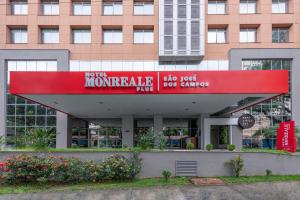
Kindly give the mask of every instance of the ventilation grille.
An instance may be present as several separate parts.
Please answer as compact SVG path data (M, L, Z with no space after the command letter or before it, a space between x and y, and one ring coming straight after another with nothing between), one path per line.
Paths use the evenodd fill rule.
M175 164L175 176L197 176L197 161L176 161Z

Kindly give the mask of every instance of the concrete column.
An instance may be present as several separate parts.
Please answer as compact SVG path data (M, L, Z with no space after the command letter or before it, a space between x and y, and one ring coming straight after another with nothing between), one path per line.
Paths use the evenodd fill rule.
M198 128L197 132L197 136L198 140L197 143L198 149L202 149L202 134L203 136L202 131L202 121L201 114L197 119L197 128Z
M160 115L154 115L153 119L154 125L154 134L156 135L163 131L163 117ZM156 140L155 143L156 148L158 146L158 142L160 142Z
M209 133L207 133L207 128L208 130L207 126L205 127L205 122L206 124L207 125L207 121L206 123L205 120L205 118L209 118L209 114L202 114L198 120L200 120L200 127L201 133L200 142L198 142L200 148L201 146L201 149L205 149L206 144L209 144L210 143L210 132L210 126L208 126L209 128ZM206 141L207 142L209 142L209 143L205 143L205 140L206 139L207 139L208 137L209 141Z
M0 60L0 136L6 136L6 101L7 79L6 74L7 76L7 72L5 64L5 60Z
M242 129L238 126L233 126L235 125L231 126L232 141L233 142L231 143L235 145L237 150L243 149L242 148L242 137L243 133Z
M203 129L204 129L203 136L203 147L202 147L204 150L207 144L211 144L211 122L210 124L209 119L204 119L203 122L204 120Z
M71 119L69 115L58 111L56 113L56 133L57 131L56 138L56 148L66 148L71 147L72 140L71 125Z
M126 116L122 116L122 145L126 145L125 144L129 147L133 147L133 143L134 129L134 119L133 115L124 115Z
M157 134L161 132L162 130L163 132L163 117L160 115L154 115L153 122L154 120L154 134Z

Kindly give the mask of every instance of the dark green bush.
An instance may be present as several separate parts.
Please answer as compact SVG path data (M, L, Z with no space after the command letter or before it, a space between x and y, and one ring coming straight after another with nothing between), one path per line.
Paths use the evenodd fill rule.
M234 144L229 144L228 146L227 144L227 149L230 151L234 151L236 147Z
M210 151L214 148L212 144L207 144L206 146L206 150Z
M271 176L272 174L272 170L268 169L266 169L266 176Z
M155 139L153 131L150 128L149 131L148 131L144 134L140 134L138 138L137 146L144 150L153 149L154 147Z
M170 171L166 169L167 170L163 170L162 173L162 175L165 181L168 182L170 178L172 175L171 171Z
M244 165L244 161L239 154L238 156L236 156L233 160L232 158L229 162L225 162L230 165L234 174L234 176L239 177L241 172L243 169Z
M188 144L187 142L186 149L190 150L195 149L195 145L193 143L189 142Z

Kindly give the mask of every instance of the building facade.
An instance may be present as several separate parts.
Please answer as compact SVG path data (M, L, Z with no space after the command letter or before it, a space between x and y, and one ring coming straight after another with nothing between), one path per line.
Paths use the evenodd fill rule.
M36 0L2 0L0 6L1 21L0 26L0 92L0 133L5 135L9 144L14 145L16 137L35 127L55 128L57 133L56 147L68 147L74 145L85 147L119 147L123 145L134 146L139 135L149 131L162 132L167 139L168 148L185 148L187 142L192 142L199 148L204 148L206 144L213 143L216 148L225 148L228 143L235 143L239 149L243 145L247 147L274 147L274 139L271 143L264 141L264 128L275 127L278 123L293 119L300 125L300 80L296 77L300 72L298 67L300 56L300 39L299 35L300 5L296 0L166 0L153 1L101 0L64 1L52 0L48 1ZM231 95L205 97L186 94L166 97L158 100L152 99L155 105L149 104L142 106L147 100L129 99L125 96L97 96L95 102L101 107L89 107L83 103L87 98L80 99L74 107L82 105L86 111L65 110L58 100L48 101L42 98L29 97L25 99L21 93L10 94L10 71L50 72L66 71L75 72L165 72L219 72L235 70L244 71L252 70L289 70L289 93L275 97L280 94L266 95L253 91L249 95L239 96L237 92L234 99L225 101ZM252 128L243 130L238 127L237 119L243 112L254 115L256 123ZM139 109L126 110L122 108L130 105L123 103L132 100ZM174 105L166 110L156 105L169 105ZM245 79L245 82L256 84L256 79ZM229 112L225 112L233 103L236 107ZM245 104L238 104L242 99Z

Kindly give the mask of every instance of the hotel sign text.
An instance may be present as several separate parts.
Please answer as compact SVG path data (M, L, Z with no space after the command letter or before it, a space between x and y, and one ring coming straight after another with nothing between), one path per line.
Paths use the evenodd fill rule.
M211 84L207 81L201 80L196 74L188 75L180 75L175 73L159 74L163 72L150 72L149 75L128 75L131 73L125 73L121 75L109 75L105 72L85 72L85 87L88 88L135 88L137 93L153 93L155 88L158 92L164 88L172 89L180 88L184 89L185 88L206 88Z

